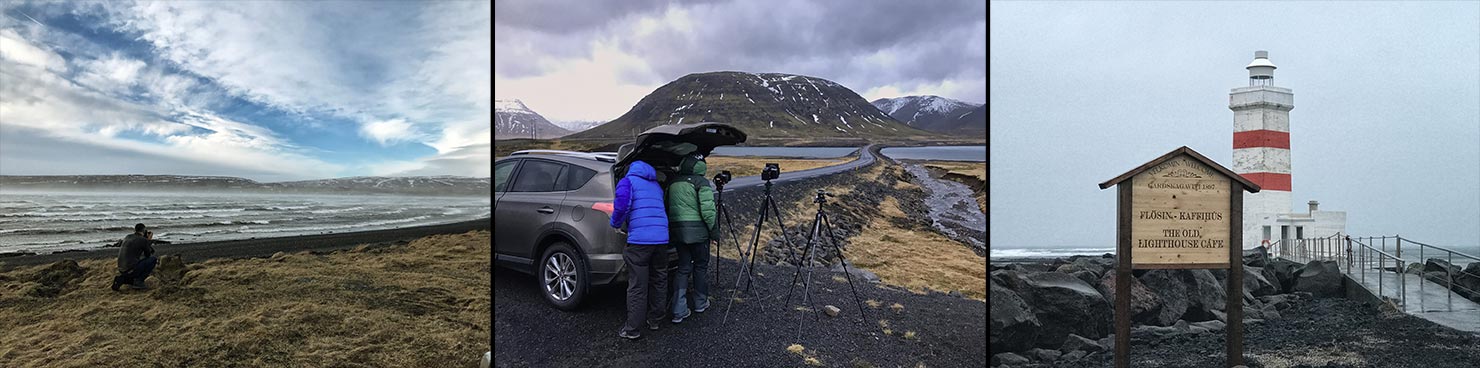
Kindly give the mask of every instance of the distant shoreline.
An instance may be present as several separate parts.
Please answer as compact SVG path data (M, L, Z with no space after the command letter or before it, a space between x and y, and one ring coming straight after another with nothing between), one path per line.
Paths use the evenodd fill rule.
M155 246L157 255L181 255L186 262L196 262L213 258L233 258L266 257L278 252L291 253L303 251L328 251L353 248L363 244L375 246L387 246L431 235L463 233L478 230L492 230L492 217L482 219L452 223L379 230L297 236L245 239L189 243L160 244ZM117 257L117 248L103 248L99 249L35 255L15 256L0 258L0 269L8 269L18 266L44 264L69 259L73 260Z

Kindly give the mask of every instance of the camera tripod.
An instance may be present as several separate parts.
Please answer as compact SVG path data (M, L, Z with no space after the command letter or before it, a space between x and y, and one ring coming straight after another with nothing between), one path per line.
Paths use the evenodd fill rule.
M776 224L780 229L784 241L787 245L789 259L795 259L795 254L789 245L792 244L786 232L784 220L781 219L781 213L777 207L771 192L773 176L763 176L764 182L764 194L752 239L748 249L740 255L741 268L737 273L737 279L731 290L732 296L727 304L725 316L722 323L727 322L728 313L735 300L734 294L740 287L741 280L746 281L745 289L739 293L748 293L753 282L756 251L763 226L769 214L774 212ZM747 264L746 258L750 259Z
M817 210L801 261L797 265L785 302L789 304L792 293L801 274L803 265L808 267L806 279L802 296L803 303L813 311L815 318L820 319L816 314L820 312L813 304L810 287L814 269L811 265L817 255L817 244L822 242L821 238L827 239L836 251L840 263L860 312L860 323L866 318L865 311L857 290L854 284L841 248L833 238L833 229L827 215L823 210L823 206L826 202L826 197L833 195L818 188L814 202L818 205ZM802 323L806 317L802 317L799 321L797 333L800 337Z
M716 189L715 198L717 215L716 220L716 230L719 230L718 222L724 222L728 231L728 236L735 248L737 257L741 257L743 253L738 240L737 232L734 227L734 223L730 216L723 199L724 187L728 180L723 179L717 174L714 182ZM713 254L711 264L714 269L714 276L713 280L720 280L720 274L718 258L720 251L722 241L713 241Z

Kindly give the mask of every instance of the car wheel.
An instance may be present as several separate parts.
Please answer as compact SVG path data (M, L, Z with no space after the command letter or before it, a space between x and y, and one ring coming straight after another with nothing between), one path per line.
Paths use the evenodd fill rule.
M541 292L547 300L556 307L563 310L573 310L580 304L588 289L589 283L589 267L585 258L566 243L562 242L554 244L547 248L540 260L537 279Z

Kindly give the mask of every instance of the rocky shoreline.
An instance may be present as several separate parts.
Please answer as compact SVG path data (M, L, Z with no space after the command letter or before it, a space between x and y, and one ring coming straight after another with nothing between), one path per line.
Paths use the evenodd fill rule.
M1257 250L1245 253L1243 306L1246 362L1249 367L1436 367L1459 366L1449 362L1480 362L1480 337L1444 327L1420 318L1385 312L1360 302L1344 299L1343 278L1333 261L1314 261L1304 265L1268 256ZM1108 367L1113 365L1113 309L1116 261L1113 254L1098 256L1079 256L1036 262L1021 259L990 264L990 342L993 367ZM1221 366L1226 312L1225 270L1134 270L1132 284L1132 367L1176 367ZM1381 348L1364 345L1379 337L1387 325L1401 326L1413 339L1393 339ZM1408 350L1435 346L1433 354L1412 358ZM1442 345L1418 336L1444 336ZM1319 365L1301 359L1329 356ZM1332 342L1332 336L1344 336L1349 340Z

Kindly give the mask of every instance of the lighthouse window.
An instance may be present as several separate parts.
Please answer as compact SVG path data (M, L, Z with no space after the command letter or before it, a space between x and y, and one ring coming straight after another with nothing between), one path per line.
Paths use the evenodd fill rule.
M1272 235L1272 228L1273 227L1265 225L1267 226L1263 226L1263 240L1270 240Z
M1296 229L1296 238L1299 239L1304 239L1303 236L1303 226L1297 226Z

